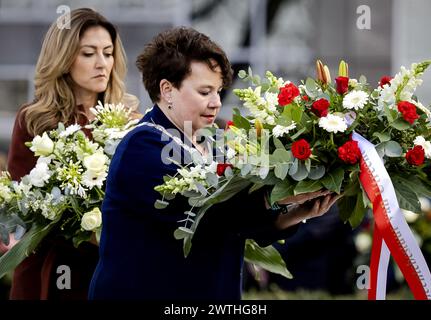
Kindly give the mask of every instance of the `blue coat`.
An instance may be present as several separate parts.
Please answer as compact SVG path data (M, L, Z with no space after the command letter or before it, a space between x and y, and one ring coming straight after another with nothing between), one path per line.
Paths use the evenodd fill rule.
M162 133L153 127L141 126L131 131L120 143L112 160L107 181L106 193L102 208L103 225L100 244L100 258L91 282L89 295L90 299L240 299L244 245L246 238L254 238L264 245L268 245L277 239L289 236L296 228L281 231L277 231L274 226L275 215L264 207L263 191L258 191L248 194L247 190L222 203L212 206L203 218L195 234L190 254L186 259L183 254L182 241L174 239L173 232L179 225L177 221L185 218L184 212L190 208L184 198L176 200L164 210L154 209L155 200L161 198L159 193L153 190L155 186L163 183L163 175L174 175L178 167L173 164L164 164L161 157L163 147L172 141L162 141ZM156 105L141 121L150 122L160 125L167 129L176 128Z

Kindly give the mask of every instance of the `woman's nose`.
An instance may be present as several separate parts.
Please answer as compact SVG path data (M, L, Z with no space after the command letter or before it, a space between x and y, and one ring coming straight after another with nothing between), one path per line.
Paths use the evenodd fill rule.
M104 54L98 54L96 58L96 68L106 67L107 66L107 62L105 57Z

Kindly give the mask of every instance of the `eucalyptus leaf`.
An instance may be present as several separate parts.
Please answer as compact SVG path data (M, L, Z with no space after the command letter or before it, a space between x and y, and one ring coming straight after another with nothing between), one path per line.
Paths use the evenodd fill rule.
M277 163L275 166L274 172L277 178L281 179L282 180L286 178L289 168L289 164L283 163Z
M379 142L384 142L389 141L391 137L390 136L388 133L384 133L376 132L372 135L375 136L381 141Z
M240 79L244 79L247 75L246 71L244 70L239 70L238 75L238 76Z
M195 186L196 186L199 192L202 196L206 196L208 193L207 189L200 183L196 182L195 181ZM226 168L225 175L227 170Z
M304 161L298 161L298 170L295 172L296 173L291 175L292 178L297 181L301 181L305 179L308 175L308 172L303 162Z
M265 179L269 172L269 168L267 167L261 167L259 171L259 176L261 179Z
M179 227L174 231L174 235L175 239L179 240L184 239L184 238L193 234L193 231L187 228L183 227Z
M398 142L394 141L389 141L385 142L385 155L387 155L389 157L401 157L402 155L402 148Z
M157 199L154 205L155 208L158 209L162 209L166 208L169 204L169 202L158 199Z
M296 157L293 162L293 164L290 168L289 171L289 175L291 175L291 176L297 173L299 166L299 161Z
M325 167L320 165L319 165L315 167L311 167L310 171L308 174L308 178L314 180L318 180L320 179L324 176L325 172Z
M275 146L277 150L278 149L285 149L285 148L282 142L278 138L273 136L272 138Z
M410 128L412 128L411 127L410 123L409 123L403 119L399 118L389 124L396 129L401 131L406 130Z
M252 169L252 165L247 163L246 164L245 163L241 169L241 175L243 176L247 176L245 175L249 174Z

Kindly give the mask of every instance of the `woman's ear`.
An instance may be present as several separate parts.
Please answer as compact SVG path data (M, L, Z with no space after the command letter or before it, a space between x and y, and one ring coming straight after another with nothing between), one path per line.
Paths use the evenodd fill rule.
M160 96L161 100L168 103L172 103L172 92L173 86L171 82L165 79L162 79L160 82Z

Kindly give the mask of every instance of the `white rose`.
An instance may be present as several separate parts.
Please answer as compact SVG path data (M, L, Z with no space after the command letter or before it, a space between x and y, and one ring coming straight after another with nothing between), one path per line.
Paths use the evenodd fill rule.
M102 217L101 212L99 208L94 208L94 209L84 214L81 220L81 227L85 230L89 231L93 231L102 225Z
M91 172L96 174L100 173L106 169L106 160L107 160L105 155L101 153L95 153L95 154L88 156L85 157L83 161L84 166Z
M49 137L45 131L42 136L37 135L39 136L34 137L30 150L34 152L36 157L37 156L47 156L51 154L53 152L54 148L54 143Z

